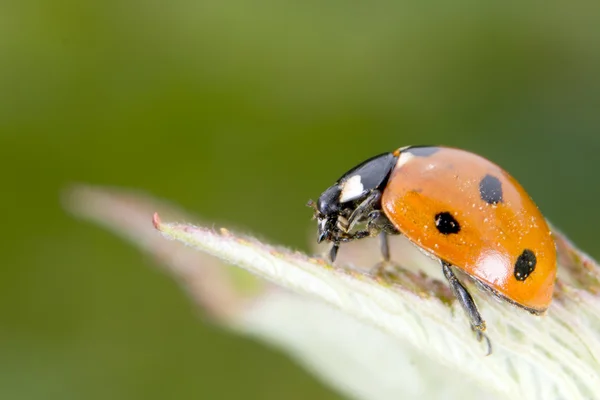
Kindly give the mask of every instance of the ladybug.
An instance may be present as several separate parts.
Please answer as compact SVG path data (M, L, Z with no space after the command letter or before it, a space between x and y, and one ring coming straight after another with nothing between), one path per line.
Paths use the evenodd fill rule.
M478 340L486 339L490 355L492 346L485 334L486 326L471 295L454 273L457 268L481 287L501 299L537 315L543 314L551 304L556 275L556 248L549 226L539 209L521 185L501 167L478 155L456 148L437 146L408 146L372 157L347 172L330 187L322 193L317 202L308 202L315 210L315 217L318 222L318 242L327 241L333 243L329 255L331 262L335 261L340 244L367 237L380 236L383 261L390 262L388 235L403 235L426 253L439 260L444 275L453 293L466 313Z

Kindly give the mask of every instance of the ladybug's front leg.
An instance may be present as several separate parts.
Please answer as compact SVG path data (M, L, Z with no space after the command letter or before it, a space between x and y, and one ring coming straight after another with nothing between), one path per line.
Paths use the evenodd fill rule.
M380 202L381 196L381 192L378 190L373 190L354 210L350 216L349 215L346 231L349 232L354 228L356 224L362 221L366 218L370 223L371 217L370 213L376 204Z
M331 262L333 263L337 257L337 254L341 243L345 243L360 239L365 238L370 236L370 232L365 230L364 231L360 231L350 234L339 234L332 240L333 244L330 250L329 257Z
M460 282L453 272L450 264L444 261L441 261L444 275L448 281L451 289L453 293L465 311L469 319L472 329L476 333L478 341L485 339L488 347L488 355L492 353L492 347L489 338L483 333L486 329L486 325L480 314L472 297L465 287Z
M331 262L335 261L340 243L345 243L369 237L380 236L381 250L384 265L390 261L390 255L388 239L388 235L400 233L396 229L380 210L372 210L367 216L367 225L365 230L361 230L354 232L350 232L351 228L346 232L339 230L336 235L332 240L333 244L330 250L330 258ZM360 205L363 212L372 206L373 199L378 199L380 195L374 194L371 198ZM358 213L354 213L349 219L348 227L352 228L359 220L356 216Z

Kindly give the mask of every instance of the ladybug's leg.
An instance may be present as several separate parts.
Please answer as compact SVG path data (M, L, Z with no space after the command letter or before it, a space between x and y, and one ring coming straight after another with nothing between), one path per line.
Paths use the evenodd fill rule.
M378 234L380 238L380 246L382 258L384 263L388 263L390 260L389 235L399 233L389 220L380 210L373 210L368 217L367 231L371 232L371 236Z
M390 261L390 256L389 241L388 234L383 231L379 233L380 241L380 245L381 253L383 258L383 262L387 263L388 262Z
M369 231L365 230L363 231L359 231L352 234L339 235L334 238L332 246L330 250L329 256L332 263L335 261L341 243L346 243L355 240L364 238L370 236L371 234Z
M359 222L363 221L366 217L370 217L370 213L373 209L374 204L375 204L380 200L381 196L381 191L375 190L368 195L354 210L348 219L348 222L346 230L351 231L355 225Z
M334 242L330 250L329 255L330 261L333 263L335 260L336 259L340 244L339 242Z
M344 243L368 237L373 237L379 235L381 240L381 251L384 263L389 263L390 257L388 238L388 234L398 234L398 232L380 210L372 210L374 203L380 199L380 192L374 191L366 200L361 203L348 219L347 232L339 232L333 240L333 244L330 250L330 260L335 262L340 243ZM355 224L365 219L367 220L367 225L366 229L350 233Z
M451 289L453 293L465 311L467 315L473 330L476 333L478 341L485 339L488 347L488 356L492 351L492 347L489 338L483 333L486 329L486 325L480 314L472 297L465 287L460 282L452 270L451 265L444 261L441 261L444 275L448 281Z
M391 235L401 234L393 225L381 210L372 210L368 216L367 231L370 232L370 236L378 235L380 240L380 249L382 260L372 267L371 273L377 276L394 281L402 280L402 277L407 271L400 265L391 261L391 257L389 239Z

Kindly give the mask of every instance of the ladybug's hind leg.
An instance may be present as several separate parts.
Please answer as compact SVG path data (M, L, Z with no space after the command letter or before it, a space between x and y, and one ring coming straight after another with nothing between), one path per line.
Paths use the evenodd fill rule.
M451 289L453 293L466 313L473 330L476 334L478 341L485 339L488 347L488 355L492 353L492 348L490 340L484 333L486 326L485 322L482 318L472 297L465 287L460 282L452 270L452 265L442 260L441 262L444 275L448 281Z

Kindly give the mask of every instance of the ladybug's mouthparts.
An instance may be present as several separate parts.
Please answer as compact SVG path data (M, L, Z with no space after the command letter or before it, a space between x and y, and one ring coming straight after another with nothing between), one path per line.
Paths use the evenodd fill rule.
M337 217L325 216L321 214L317 217L318 221L318 230L317 243L320 243L325 240L331 241L333 237L337 237L337 232L336 225Z
M320 217L322 218L319 218L318 227L318 232L317 243L320 243L328 237L330 233L328 221L328 219L324 218Z

